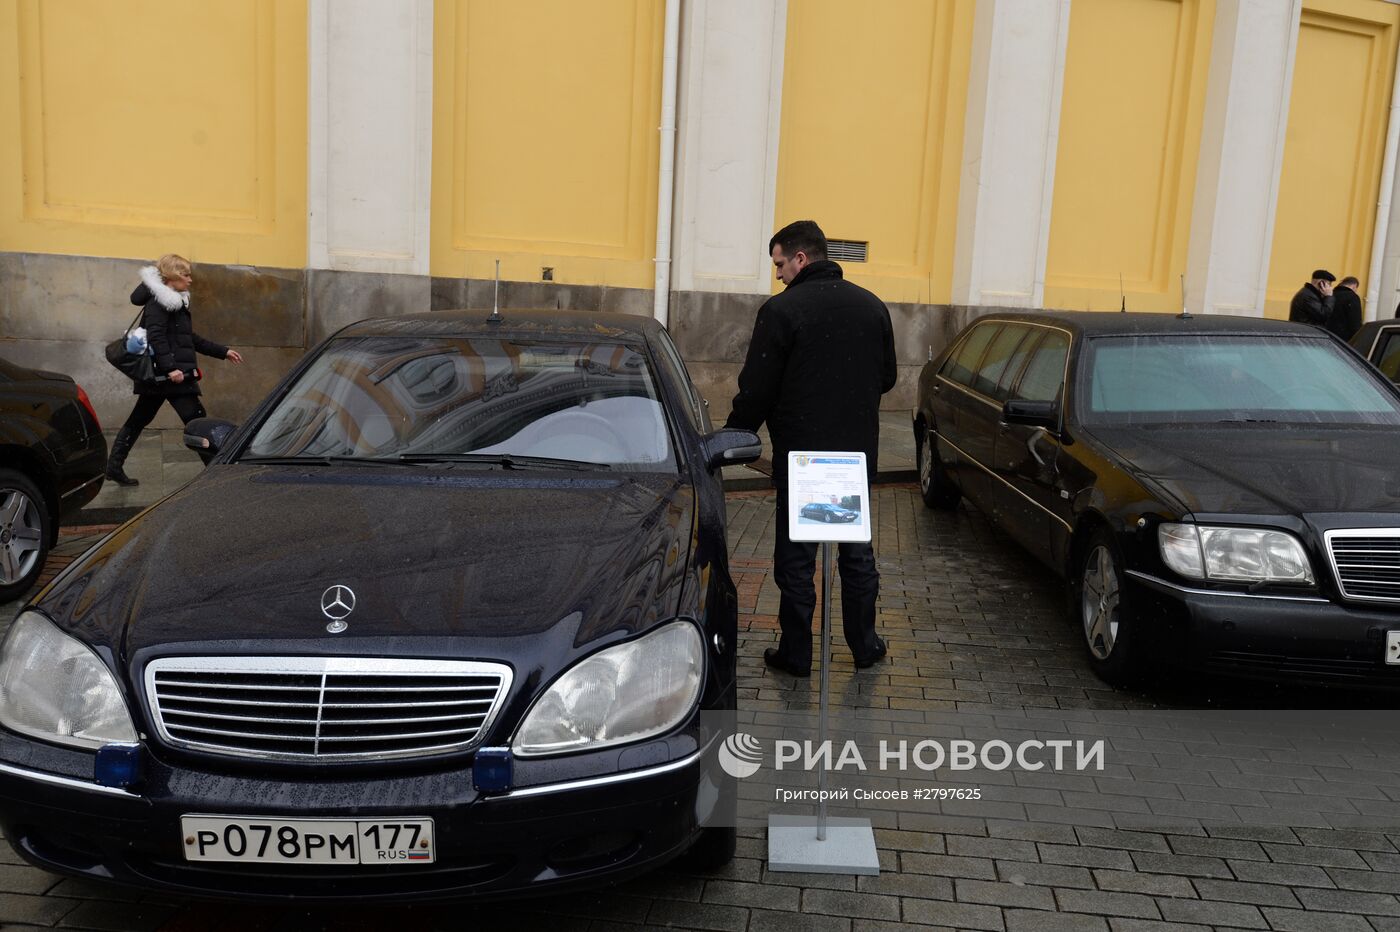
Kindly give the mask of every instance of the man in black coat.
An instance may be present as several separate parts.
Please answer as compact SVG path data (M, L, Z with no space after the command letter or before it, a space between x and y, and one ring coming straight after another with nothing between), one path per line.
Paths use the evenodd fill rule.
M1333 295L1333 308L1326 328L1345 342L1349 341L1361 327L1363 314L1362 302L1357 292L1359 281L1355 276L1347 276L1339 281Z
M1296 293L1291 302L1289 320L1309 324L1320 327L1326 327L1333 309L1333 284L1336 280L1332 273L1321 269L1314 271L1311 279Z
M897 370L889 311L873 293L844 280L840 266L826 259L827 238L814 221L798 221L783 228L769 242L769 252L785 291L768 299L759 310L727 427L755 430L766 421L772 443L773 480L778 493L773 575L781 593L779 619L782 632L779 648L764 650L766 664L797 676L809 676L812 658L812 619L816 601L813 578L817 544L790 541L787 530L787 454L793 450L864 451L871 481L877 468L880 396L895 385ZM885 656L887 647L874 631L879 582L871 543L839 543L839 552L844 634L858 668L868 667Z

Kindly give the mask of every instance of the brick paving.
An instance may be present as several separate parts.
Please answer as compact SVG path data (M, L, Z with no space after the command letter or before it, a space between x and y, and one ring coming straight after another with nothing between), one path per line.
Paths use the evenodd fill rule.
M1400 930L1400 834L1355 826L1222 824L1126 827L919 812L877 820L880 877L769 873L762 831L742 832L737 858L721 872L702 875L669 868L607 891L497 906L346 908L259 907L181 902L59 878L26 865L0 845L0 927L123 930L366 930L407 923L418 929L487 928L753 930L880 930L893 928L1131 932L1173 929ZM1375 708L1393 702L1386 696L1175 679L1149 693L1126 693L1104 687L1089 671L1064 615L1060 583L965 506L948 514L924 510L913 485L879 486L873 500L882 588L879 628L890 644L890 660L868 671L855 671L838 634L832 664L832 705L845 710L925 711L1318 708ZM742 707L786 712L815 706L817 679L797 680L765 670L761 650L777 641L777 592L771 580L772 494L753 492L729 495L731 562L741 602L740 686ZM1173 770L1180 757L1167 742L1142 742L1128 769L1141 790L1167 785L1181 797L1165 800L1188 808L1259 806L1268 794L1305 794L1320 780L1354 780L1359 792L1391 787L1392 774L1331 760L1284 768L1262 754L1206 772ZM1043 791L1099 797L1124 788L1106 780L1047 774L1035 784ZM96 530L76 529L56 548L50 571L96 541Z

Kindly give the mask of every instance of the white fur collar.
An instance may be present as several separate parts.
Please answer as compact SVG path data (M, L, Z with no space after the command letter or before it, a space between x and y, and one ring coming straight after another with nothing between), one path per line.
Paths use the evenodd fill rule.
M176 311L189 307L189 292L178 292L168 286L163 280L157 268L153 265L144 267L140 271L141 279L151 292L156 300L168 311Z

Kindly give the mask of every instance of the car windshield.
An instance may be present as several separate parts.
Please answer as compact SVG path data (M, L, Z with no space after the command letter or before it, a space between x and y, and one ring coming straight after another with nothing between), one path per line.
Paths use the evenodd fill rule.
M675 470L664 410L647 359L639 347L606 341L547 342L514 339L423 336L364 336L333 340L315 359L256 430L240 461L279 459L499 465L508 468L599 468L654 472Z
M1400 405L1362 362L1329 340L1281 335L1209 335L1148 335L1094 338L1086 342L1077 394L1080 420L1087 425L1145 425L1186 423L1259 422L1400 426Z

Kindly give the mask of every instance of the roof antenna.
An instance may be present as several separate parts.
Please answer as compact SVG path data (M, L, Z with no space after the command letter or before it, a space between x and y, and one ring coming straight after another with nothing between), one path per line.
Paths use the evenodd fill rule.
M499 308L500 268L500 258L495 259L495 281L494 286L493 309L491 314L487 319L487 323L499 323L503 321Z
M1184 279L1184 273L1180 274L1182 306L1182 311L1178 319L1187 320L1192 319L1192 315L1188 312L1186 305L1186 299Z
M1122 274L1120 270L1120 313L1126 313L1126 298L1123 283Z

